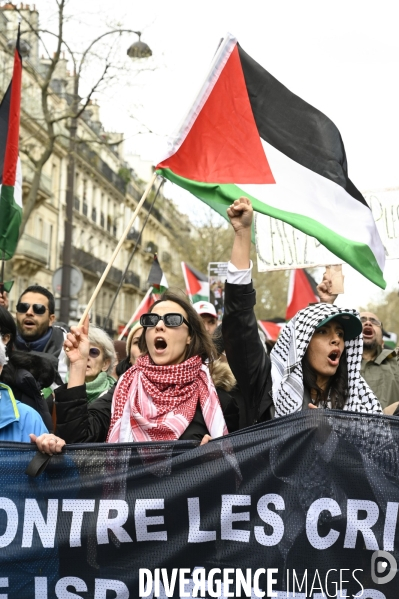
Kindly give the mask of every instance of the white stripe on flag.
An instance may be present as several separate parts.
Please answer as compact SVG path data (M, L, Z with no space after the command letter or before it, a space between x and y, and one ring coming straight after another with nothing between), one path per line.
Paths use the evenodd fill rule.
M263 140L261 140L276 183L268 185L236 184L242 190L262 202L278 209L292 213L299 214L319 222L333 231L347 239L368 245L373 252L382 272L385 264L385 254L383 245L370 209L351 196L339 185L299 164Z

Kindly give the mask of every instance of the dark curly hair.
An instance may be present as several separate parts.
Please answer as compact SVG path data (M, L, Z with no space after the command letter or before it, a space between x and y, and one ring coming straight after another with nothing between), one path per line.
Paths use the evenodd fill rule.
M202 318L199 316L187 298L182 293L181 295L167 289L161 296L150 308L150 312L153 312L157 305L162 302L169 301L176 303L185 310L189 324L191 340L187 347L184 358L186 360L196 355L200 356L203 363L207 362L212 363L216 356L216 350L211 338L204 326ZM142 354L147 354L148 350L145 333L141 335L139 342L139 347Z
M40 294L44 296L48 299L48 303L49 313L51 317L55 312L55 302L54 295L47 289L39 285L34 284L30 286L25 289L18 299L18 303L21 302L24 295L30 292Z
M316 391L315 405L325 404L329 401L332 409L343 409L347 398L348 388L348 375L346 355L346 349L341 356L338 367L334 375L330 378L329 385L325 390L321 389L317 384L317 374L310 364L306 353L302 360L303 383L305 388L310 392L312 390Z

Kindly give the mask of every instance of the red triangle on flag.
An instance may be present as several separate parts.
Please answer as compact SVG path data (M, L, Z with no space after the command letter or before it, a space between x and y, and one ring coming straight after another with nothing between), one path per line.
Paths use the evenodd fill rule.
M236 45L203 107L182 144L176 153L159 164L156 168L168 168L181 177L205 183L266 184L273 184L275 181L262 145L251 107L237 46Z
M316 294L316 285L311 275L307 273L305 269L296 269L291 271L289 286L286 316L286 320L290 320L298 311L306 307L311 303L320 302L319 298Z
M201 285L198 279L191 270L185 263L182 263L183 267L185 270L186 283L188 287L187 292L191 295L196 295L201 289Z

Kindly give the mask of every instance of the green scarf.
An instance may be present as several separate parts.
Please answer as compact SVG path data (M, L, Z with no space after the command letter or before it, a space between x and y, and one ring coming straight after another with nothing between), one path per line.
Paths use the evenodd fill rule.
M86 387L86 391L87 399L88 403L90 403L99 397L103 393L105 392L115 384L115 379L107 374L107 372L100 372L94 380L90 382L85 383ZM68 382L69 376L69 371L66 377L66 382Z

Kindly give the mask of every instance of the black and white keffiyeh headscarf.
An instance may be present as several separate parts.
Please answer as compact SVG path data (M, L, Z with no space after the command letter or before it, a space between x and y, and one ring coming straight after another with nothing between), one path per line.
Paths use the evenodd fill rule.
M351 309L341 308L331 304L319 303L310 306L298 312L283 329L271 353L273 390L273 400L277 417L294 413L302 410L304 390L302 367L302 360L315 330L322 321L330 316L337 315L343 312L351 313L359 317L358 311ZM362 334L350 341L345 341L346 356L348 373L348 396L343 410L366 413L382 413L381 404L360 374L363 345Z

